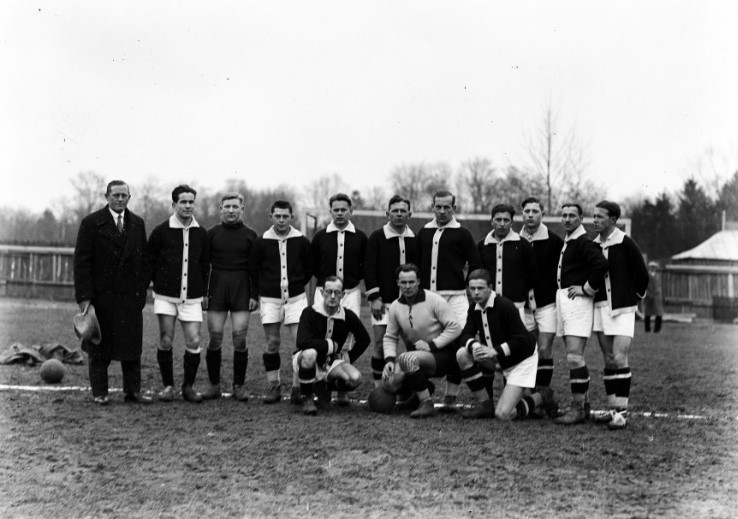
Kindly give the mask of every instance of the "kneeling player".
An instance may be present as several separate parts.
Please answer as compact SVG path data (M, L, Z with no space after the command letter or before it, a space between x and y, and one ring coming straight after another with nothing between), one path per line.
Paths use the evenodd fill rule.
M401 385L415 393L419 401L419 407L409 415L414 418L423 418L435 415L435 408L430 396L428 377L442 377L447 375L454 359L454 350L452 346L461 331L461 327L452 308L442 296L420 288L419 269L413 264L405 264L398 267L396 276L401 295L389 307L387 327L383 342L385 365L383 372L383 380L388 381L387 388L397 391ZM401 336L409 350L396 357L397 345Z
M324 281L322 291L322 302L304 309L301 315L297 331L296 345L298 350L295 354L294 363L297 367L301 393L303 398L303 412L307 415L316 415L317 411L313 396L315 389L322 403L329 402L330 395L327 391L326 384L341 392L350 391L358 387L361 381L361 372L352 365L368 346L371 340L359 317L351 310L343 308L340 303L343 296L343 282L338 276L327 276ZM353 335L356 343L348 353L349 361L343 360L341 351L349 334Z
M492 278L488 270L478 269L470 274L468 282L469 291L475 304L470 306L465 326L460 339L462 346L455 355L462 372L462 377L478 400L477 404L462 416L469 418L496 417L505 421L525 417L538 406L547 406L553 399L551 390L546 388L539 393L523 396L525 389L535 387L538 362L537 346L534 335L527 331L513 302L495 293L492 288ZM506 383L496 407L493 407L491 386L493 378L484 374L494 373L497 364L502 368Z

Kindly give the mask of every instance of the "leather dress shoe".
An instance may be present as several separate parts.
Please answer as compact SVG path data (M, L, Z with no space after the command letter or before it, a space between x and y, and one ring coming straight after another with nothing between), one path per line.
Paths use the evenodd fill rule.
M124 402L132 403L145 404L151 404L154 400L150 397L137 392L133 393L127 393L124 397Z

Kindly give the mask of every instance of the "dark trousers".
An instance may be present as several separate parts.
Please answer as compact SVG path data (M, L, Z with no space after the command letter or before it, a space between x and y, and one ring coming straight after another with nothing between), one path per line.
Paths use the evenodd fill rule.
M111 360L108 358L102 358L94 356L90 356L89 361L89 378L93 397L108 395L108 370ZM141 363L140 358L135 360L121 361L121 365L123 378L123 391L127 394L136 393L140 392L141 380Z
M658 315L655 318L654 333L659 333L661 329L662 323L662 316ZM650 333L651 329L651 316L647 315L644 318L644 323L645 331Z

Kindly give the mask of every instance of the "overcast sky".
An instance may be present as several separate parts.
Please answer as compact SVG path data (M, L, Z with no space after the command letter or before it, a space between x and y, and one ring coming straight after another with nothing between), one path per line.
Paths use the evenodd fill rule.
M134 183L154 175L168 186L190 181L220 189L227 178L238 178L257 188L304 184L320 176L339 173L353 189L387 183L389 170L401 163L446 161L455 169L461 161L477 156L489 157L498 166L525 163L525 137L537 129L546 101L551 98L564 128L573 128L588 148L590 175L616 199L636 193L650 196L679 187L690 164L709 148L738 158L738 10L733 2L638 1L634 2L480 2L318 1L280 2L102 1L23 1L4 1L0 6L0 169L4 178L0 206L25 207L38 211L73 192L68 180L86 169Z

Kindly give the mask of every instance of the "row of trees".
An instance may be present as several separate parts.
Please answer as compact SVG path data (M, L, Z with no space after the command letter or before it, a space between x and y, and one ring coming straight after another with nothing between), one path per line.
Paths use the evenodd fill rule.
M632 234L650 258L665 260L674 254L695 246L719 230L723 216L728 220L738 221L738 170L730 179L719 186L708 189L693 178L687 179L675 195L663 192L653 200L646 198L628 200L623 204L625 213L632 221ZM456 174L442 165L401 165L392 172L392 192L404 193L417 203L416 211L429 210L432 193L441 188L449 188L458 193L460 209L468 213L487 213L494 203L500 202L498 193L506 193L506 201L518 207L525 197L535 195L546 200L545 183L538 177L511 167L503 171L496 171L487 159L473 159L462 164ZM40 215L21 210L0 210L0 243L67 246L73 245L81 218L102 206L106 180L94 171L79 174L72 182L75 195L61 203L56 213L48 208ZM300 207L325 208L327 194L342 191L350 193L357 208L384 209L387 197L383 189L377 188L365 195L344 185L339 176L329 176L312 183L300 198L291 187L282 186L267 190L250 189L243 181L230 182L219 191L193 184L198 191L197 220L207 228L219 222L218 206L222 192L239 191L247 200L244 219L260 233L270 225L268 216L270 204L277 199L299 200L296 204L298 217L304 214ZM153 178L141 185L132 185L131 209L143 217L149 230L169 217L171 213L170 190ZM586 195L570 198L590 207L605 196L595 189ZM454 187L449 179L458 181ZM425 199L429 207L422 207Z

